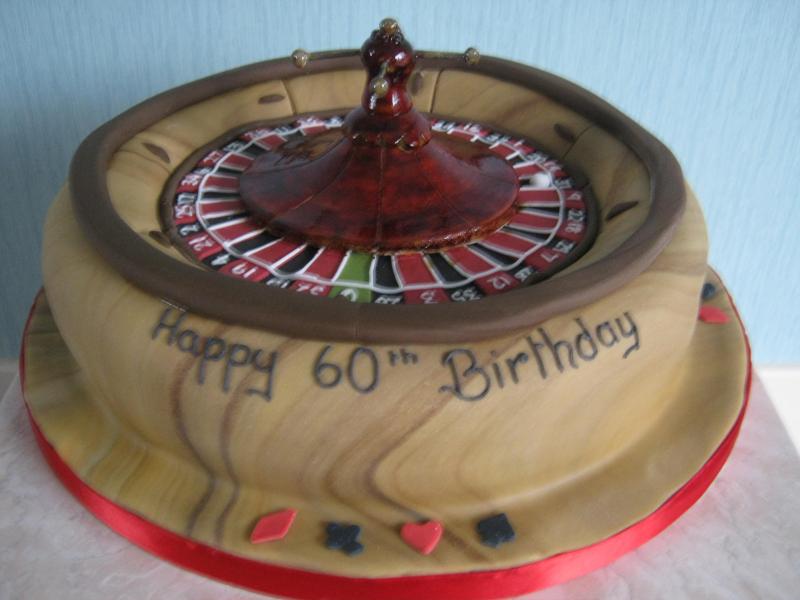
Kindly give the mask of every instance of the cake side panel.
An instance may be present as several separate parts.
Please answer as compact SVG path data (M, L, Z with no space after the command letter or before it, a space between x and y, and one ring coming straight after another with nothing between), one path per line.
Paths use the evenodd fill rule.
M173 530L244 555L314 569L335 564L353 574L397 574L408 571L439 572L484 564L486 568L527 562L616 531L631 512L646 516L693 471L691 461L672 466L647 494L626 494L624 474L642 467L636 460L670 436L661 426L675 399L664 391L681 387L681 358L693 332L705 266L706 241L703 220L694 201L674 241L646 274L607 299L514 336L466 345L367 346L294 339L187 315L125 282L94 253L80 234L65 193L52 208L45 240L45 286L58 327L78 365L96 415L95 429L105 430L100 442L62 444L66 460L94 487ZM324 520L360 522L371 545L382 549L345 565L318 541ZM251 546L247 539L255 518L281 505L301 508L294 535L280 546ZM399 523L433 517L448 523L435 563L414 555L396 534ZM496 550L483 546L474 533L475 520L498 507L514 515L521 539ZM574 509L597 511L599 498L618 509L579 527L559 519L556 507L567 501ZM45 434L58 437L59 425L42 407L34 410ZM700 439L712 447L720 432L706 427ZM609 468L617 474L613 493L607 487Z

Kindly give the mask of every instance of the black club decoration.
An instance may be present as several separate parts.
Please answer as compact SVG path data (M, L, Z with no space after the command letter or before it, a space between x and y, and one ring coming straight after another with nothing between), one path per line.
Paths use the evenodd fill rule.
M717 290L716 286L712 283L706 282L703 286L701 294L702 300L707 300L711 298L716 294Z
M357 540L362 530L358 525L330 522L326 528L327 538L325 544L327 548L335 550L340 550L349 556L356 555L362 552L365 547Z

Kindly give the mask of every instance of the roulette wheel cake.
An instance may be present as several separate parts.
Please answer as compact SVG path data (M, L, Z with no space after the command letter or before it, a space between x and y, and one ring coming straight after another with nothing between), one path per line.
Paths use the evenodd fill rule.
M144 102L97 129L76 151L68 180L49 210L43 244L44 285L26 326L21 365L24 395L39 446L59 478L95 515L132 542L181 566L254 590L300 598L492 598L525 594L601 567L656 535L689 508L712 482L733 446L746 406L751 367L745 333L724 285L708 266L704 217L673 156L658 140L597 96L550 73L476 52L453 54L414 51L395 21L386 19L358 50L307 54L250 65L176 88Z

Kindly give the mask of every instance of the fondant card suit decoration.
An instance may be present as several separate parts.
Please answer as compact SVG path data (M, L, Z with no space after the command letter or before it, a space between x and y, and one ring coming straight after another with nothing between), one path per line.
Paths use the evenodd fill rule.
M499 513L481 520L477 525L477 530L483 544L495 548L504 543L512 542L515 538L515 532L505 513Z
M706 282L703 286L701 294L701 297L703 301L711 299L717 293L717 289L715 285L710 282Z
M438 544L441 538L443 531L443 527L441 523L437 521L429 521L420 523L408 523L404 524L401 530L401 537L408 545L424 555L430 554Z
M334 550L340 550L349 556L360 554L363 550L363 545L358 541L361 531L359 526L352 524L331 522L327 525L326 530L327 538L325 544L327 548Z
M699 313L699 319L705 323L714 324L723 324L728 322L729 318L726 312L713 306L701 306Z
M255 544L279 540L284 538L287 534L292 525L297 513L295 509L287 509L268 514L260 518L251 533L250 539L251 543Z

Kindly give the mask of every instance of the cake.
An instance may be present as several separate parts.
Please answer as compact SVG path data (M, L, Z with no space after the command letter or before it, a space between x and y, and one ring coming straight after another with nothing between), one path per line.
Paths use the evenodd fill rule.
M358 51L305 53L236 69L165 92L120 115L91 134L75 153L68 180L48 212L43 245L43 290L34 303L24 337L21 371L32 426L46 458L64 484L102 521L144 548L179 565L255 590L300 598L489 598L519 594L557 583L606 564L657 534L697 500L726 461L744 414L751 371L746 337L730 296L708 264L706 231L700 207L670 150L630 119L586 90L544 71L469 51L459 54L414 52L395 21L386 19Z

